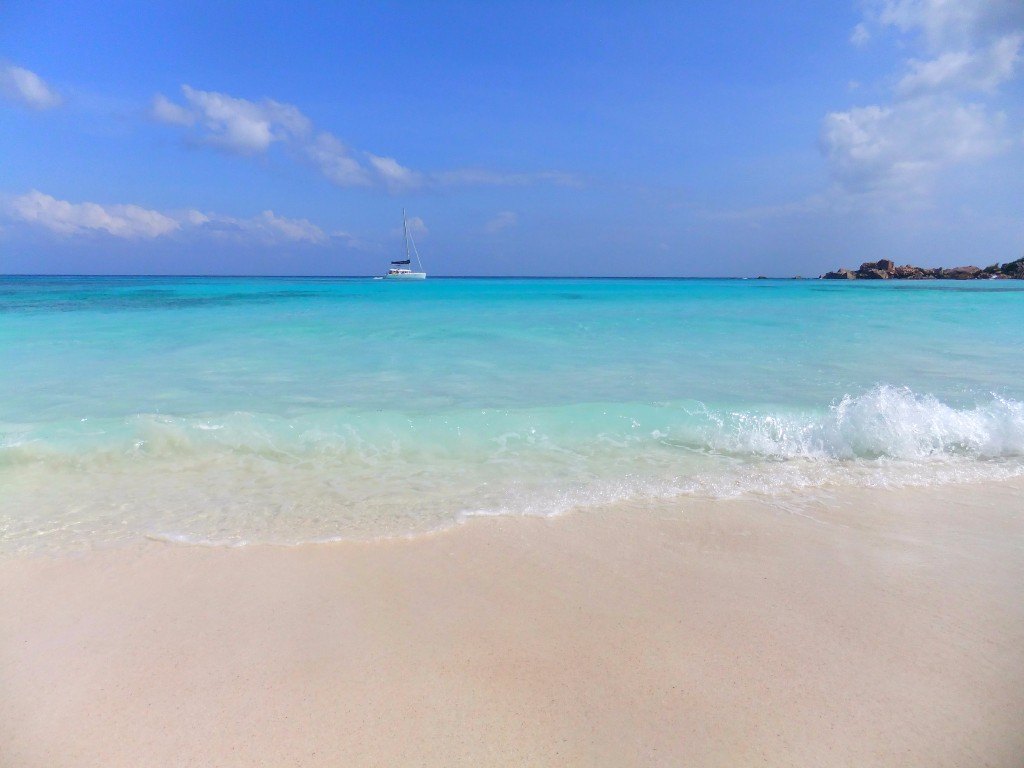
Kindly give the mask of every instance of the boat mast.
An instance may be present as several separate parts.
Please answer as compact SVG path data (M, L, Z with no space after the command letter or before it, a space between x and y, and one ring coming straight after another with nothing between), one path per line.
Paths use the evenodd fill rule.
M404 244L405 254L407 261L410 257L409 246L409 235L406 217L406 211L403 207L403 238Z
M410 260L410 242L412 247L412 252L415 256L418 268L420 272L424 272L423 266L417 249L411 233L408 228L405 209L403 207L403 230L405 243L406 259Z

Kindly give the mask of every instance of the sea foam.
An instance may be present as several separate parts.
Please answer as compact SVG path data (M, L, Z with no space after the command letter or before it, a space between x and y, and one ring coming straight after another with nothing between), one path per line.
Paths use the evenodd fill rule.
M945 457L988 459L1024 456L1024 402L992 395L960 408L904 387L881 385L859 395L845 395L821 410L764 406L733 409L696 402L575 404L542 408L450 410L430 412L335 410L289 417L241 412L191 417L144 413L122 419L77 420L57 425L0 424L0 465L44 461L85 468L93 461L142 461L218 453L257 456L284 462L315 457L334 457L355 463L376 464L391 460L445 458L516 458L534 452L581 455L625 454L654 446L757 459L849 460L887 458L922 461Z
M340 409L289 417L239 412L193 416L141 414L124 419L80 419L56 425L0 424L0 477L7 491L0 503L4 541L12 543L87 536L93 540L154 536L168 540L239 545L252 542L294 543L424 532L478 515L546 515L624 501L691 496L718 498L749 494L787 494L802 489L840 485L899 486L1002 479L1024 472L1024 403L992 394L958 407L899 386L881 385L817 409L710 406L701 402L576 404L527 409L468 409L421 413Z
M844 395L821 414L704 411L709 425L699 438L709 450L777 459L820 459L889 458L915 460L959 456L983 459L1021 456L1024 452L1024 404L994 395L975 405L959 408L942 403L932 395L915 393L905 387L881 385L861 395Z

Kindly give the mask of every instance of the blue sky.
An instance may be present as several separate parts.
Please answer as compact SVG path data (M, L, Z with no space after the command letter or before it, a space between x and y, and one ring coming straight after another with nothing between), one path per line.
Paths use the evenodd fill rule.
M43 3L13 0L0 5L0 272L282 274L365 274L379 272L400 247L400 211L408 207L429 272L436 274L605 275L810 275L880 257L938 266L1013 260L1024 251L1024 8L1019 0L872 0L868 2L546 3L211 4Z

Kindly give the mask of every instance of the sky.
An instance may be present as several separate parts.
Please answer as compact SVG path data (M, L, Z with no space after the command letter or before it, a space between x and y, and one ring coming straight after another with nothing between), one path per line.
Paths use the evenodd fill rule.
M685 2L151 3L7 0L0 4L0 273L357 275L379 273L401 253L402 208L431 275L811 276L881 258L928 266L987 265L1024 256L1024 2L1020 0L813 0Z

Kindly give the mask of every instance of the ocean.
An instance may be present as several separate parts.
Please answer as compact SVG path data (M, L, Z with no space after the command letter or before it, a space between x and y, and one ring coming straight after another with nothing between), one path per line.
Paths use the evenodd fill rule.
M62 550L154 539L201 544L295 543L410 535L437 530L479 515L549 515L621 502L821 493L849 485L914 486L1005 479L1024 473L1024 282L751 280L437 279L405 284L356 278L0 277L0 552Z

